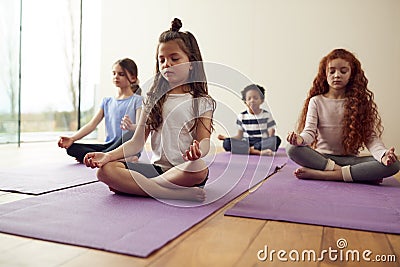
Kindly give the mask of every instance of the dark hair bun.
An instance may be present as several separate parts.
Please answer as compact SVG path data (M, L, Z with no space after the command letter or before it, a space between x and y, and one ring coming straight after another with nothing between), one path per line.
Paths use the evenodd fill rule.
M180 19L176 18L174 18L174 19L171 23L171 29L169 30L173 31L178 32L182 26L182 23Z

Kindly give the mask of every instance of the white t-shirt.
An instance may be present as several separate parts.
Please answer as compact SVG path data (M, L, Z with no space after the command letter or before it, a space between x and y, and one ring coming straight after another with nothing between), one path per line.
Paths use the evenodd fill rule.
M153 130L151 133L151 146L153 153L151 163L158 165L165 171L184 162L182 155L189 147L193 143L195 131L189 132L189 131L193 125L196 116L193 109L193 98L191 94L188 93L184 94L168 94L163 106L162 116L164 121L157 131ZM212 99L210 98L203 97L195 99L198 101L199 118L206 112L214 110Z

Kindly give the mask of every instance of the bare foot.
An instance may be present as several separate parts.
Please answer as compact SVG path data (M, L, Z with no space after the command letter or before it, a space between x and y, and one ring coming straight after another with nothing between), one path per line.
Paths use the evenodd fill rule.
M254 155L267 156L271 156L273 155L273 151L270 149L258 150L253 147L249 147L249 154Z
M260 151L260 155L265 156L272 156L273 155L273 151L270 149L267 149Z
M307 168L304 167L300 168L299 168L294 171L294 174L297 178L302 179L319 179L317 178L321 176L320 172L322 171Z
M206 194L204 189L197 187L187 187L189 188L179 189L174 189L176 192L172 198L175 199L187 200L192 201L201 202L205 201L206 197Z
M329 171L317 170L309 168L303 167L302 167L295 170L294 174L297 178L301 179L305 179L326 180L330 180L343 181L343 178L340 169L336 170Z

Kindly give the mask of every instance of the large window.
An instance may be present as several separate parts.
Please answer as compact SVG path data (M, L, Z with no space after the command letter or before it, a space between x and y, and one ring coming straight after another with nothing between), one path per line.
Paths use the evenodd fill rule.
M2 40L0 44L0 73L0 142L17 142L18 138L18 124L19 79L19 56L20 30L20 4L18 1L8 0L4 0L0 2L0 40Z
M94 109L97 105L95 101L96 87L98 81L100 50L99 44L100 36L99 26L100 14L99 2L95 0L32 0L18 2L14 0L1 0L0 5L0 37L2 41L0 58L1 62L0 77L0 143L54 140L61 134L74 131L81 125L85 124L93 115Z

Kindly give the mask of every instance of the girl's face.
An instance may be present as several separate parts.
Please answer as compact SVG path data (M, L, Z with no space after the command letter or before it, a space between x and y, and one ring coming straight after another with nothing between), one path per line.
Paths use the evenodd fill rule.
M245 101L246 105L250 108L251 114L253 111L257 111L259 110L262 103L263 103L263 99L261 98L260 93L256 90L250 90L246 92L246 97Z
M131 75L130 74L129 72L125 72L122 67L118 64L115 64L113 67L113 72L112 70L113 78L113 82L116 87L123 88L130 87L130 84L135 82L136 80L136 78Z
M158 50L158 66L160 71L162 75L168 82L171 88L181 85L185 84L189 76L189 73L192 68L187 54L181 49L176 41L172 40L165 43L160 43Z
M345 88L349 81L351 74L351 68L349 62L343 59L339 58L335 59L334 59L328 63L326 70L327 82L330 88L331 89L336 90L340 90Z

